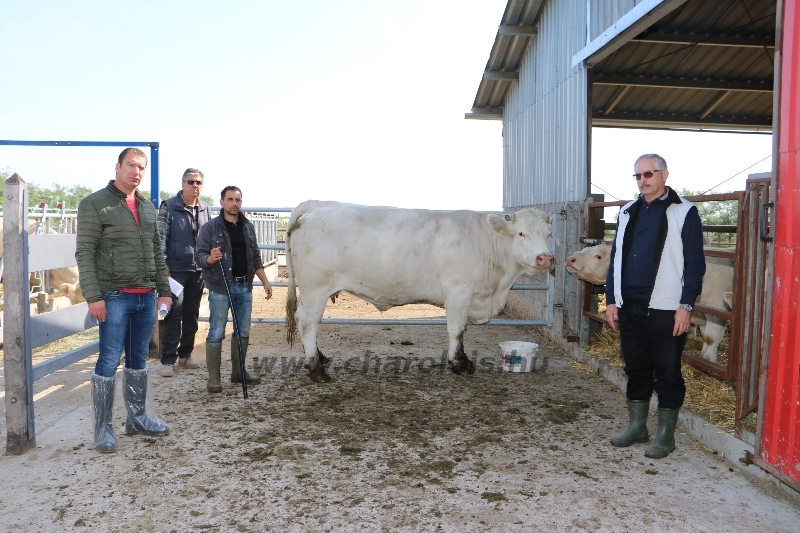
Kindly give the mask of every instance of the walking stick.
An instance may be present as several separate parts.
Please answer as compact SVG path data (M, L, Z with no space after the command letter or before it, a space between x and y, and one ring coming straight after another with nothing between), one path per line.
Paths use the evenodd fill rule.
M235 332L238 334L240 333L239 325L233 303L229 285L223 265L223 261L221 260L217 263L219 263L223 281L225 286L231 312ZM248 398L248 394L245 376L245 364L242 346L241 343L241 337L239 337L238 347L239 355L241 378L243 394L244 399Z

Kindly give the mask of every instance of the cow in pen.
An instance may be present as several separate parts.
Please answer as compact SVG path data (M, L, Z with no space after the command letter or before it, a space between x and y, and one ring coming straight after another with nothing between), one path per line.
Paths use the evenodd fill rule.
M462 343L467 321L477 324L486 323L505 307L510 288L519 275L548 272L554 265L554 256L550 250L551 220L547 213L533 209L523 209L510 216L467 211L435 211L363 206L333 202L307 201L294 208L289 220L286 241L286 257L289 285L286 307L287 341L292 345L297 330L310 363L310 378L315 381L330 381L324 366L329 360L318 350L316 334L328 299L343 289L369 302L382 311L405 304L426 303L445 308L449 340L448 359L453 372L466 375L474 372L474 365L467 357Z
M714 262L707 258L705 275L703 279L702 292L695 303L708 307L723 310L727 307L732 308L734 272L733 266ZM609 266L611 246L604 244L584 248L566 259L566 270L580 279L598 285L604 285ZM692 325L700 330L703 343L700 356L712 362L716 362L718 348L726 330L727 320L695 310L692 314Z

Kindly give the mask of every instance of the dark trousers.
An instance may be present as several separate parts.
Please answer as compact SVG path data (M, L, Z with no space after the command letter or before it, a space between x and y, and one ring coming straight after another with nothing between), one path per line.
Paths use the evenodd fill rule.
M681 356L686 340L686 334L673 336L675 311L650 309L646 300L625 299L622 307L619 308L619 323L622 353L625 364L624 370L628 378L626 395L629 400L649 400L654 389L658 395L658 407L664 409L677 409L683 405L686 389L684 380L681 373Z
M174 364L178 357L187 358L191 356L195 342L195 335L198 329L199 308L204 286L201 275L201 271L195 272L169 272L173 278L184 286L182 294L178 298L173 297L173 304L171 310L164 319L163 328L162 353L161 364Z

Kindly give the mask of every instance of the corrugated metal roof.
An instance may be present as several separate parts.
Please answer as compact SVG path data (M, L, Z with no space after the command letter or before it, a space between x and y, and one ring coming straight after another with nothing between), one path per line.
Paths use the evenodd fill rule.
M592 68L593 93L592 112L594 126L735 129L770 131L772 120L772 94L774 71L774 49L776 18L776 2L759 0L690 0L657 22Z
M732 129L771 132L774 47L777 1L770 0L689 0L666 15L592 67L592 121L595 126L673 128ZM531 36L509 34L509 27L535 33L543 0L509 0L469 118L501 118L509 88L515 81L521 58L530 42Z
M495 119L502 118L502 109L511 85L517 81L519 69L523 54L527 49L533 36L536 35L536 25L544 0L509 0L504 13L474 101L472 113L468 114L471 118L482 118Z

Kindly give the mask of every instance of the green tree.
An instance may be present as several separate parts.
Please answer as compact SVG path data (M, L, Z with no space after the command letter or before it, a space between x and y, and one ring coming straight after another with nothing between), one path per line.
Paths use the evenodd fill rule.
M29 206L34 207L44 202L49 207L54 208L61 202L66 209L77 209L79 202L93 191L89 187L78 185L67 187L55 183L50 187L45 187L39 186L34 183L28 184L29 196Z
M702 222L704 226L736 226L738 220L739 208L737 200L727 200L725 201L715 201L693 202L697 208ZM712 245L732 246L735 245L735 232L706 232L708 239ZM677 191L681 196L689 196L700 195L702 191L694 191L687 189L682 189Z

